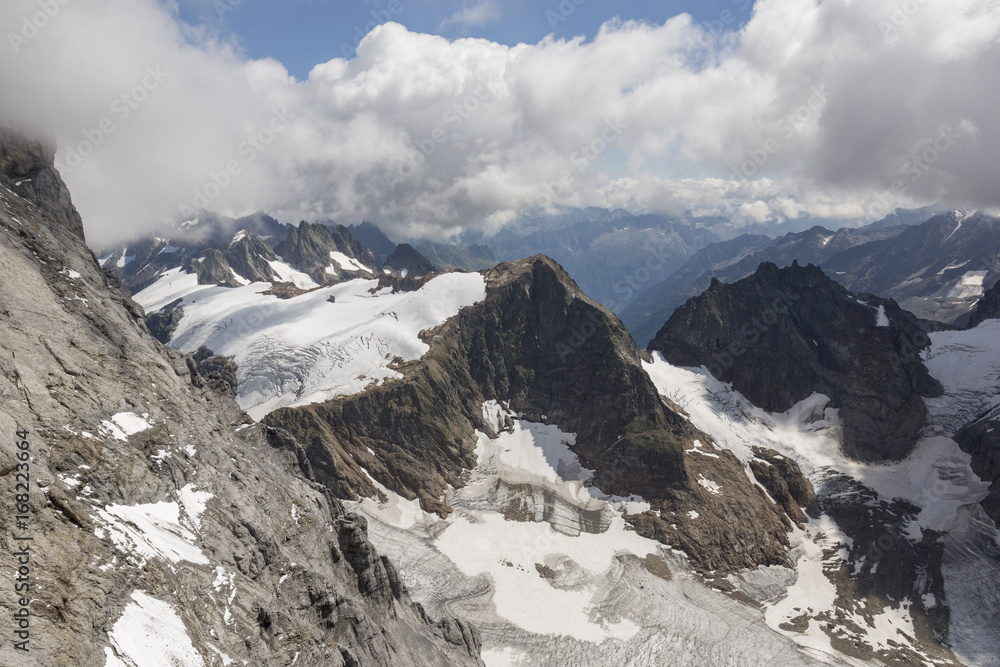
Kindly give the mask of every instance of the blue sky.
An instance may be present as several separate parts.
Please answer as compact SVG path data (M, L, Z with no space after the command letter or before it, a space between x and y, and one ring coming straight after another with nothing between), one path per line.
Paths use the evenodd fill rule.
M550 33L559 38L593 37L603 23L615 17L658 24L678 14L689 13L696 22L728 30L736 29L750 18L752 0L629 0L613 2L608 0L407 0L180 0L180 17L188 23L210 25L224 37L237 40L249 58L271 57L281 61L296 78L305 79L313 65L343 56L376 24L392 20L414 31L454 38L469 37L482 38L508 45L538 42Z

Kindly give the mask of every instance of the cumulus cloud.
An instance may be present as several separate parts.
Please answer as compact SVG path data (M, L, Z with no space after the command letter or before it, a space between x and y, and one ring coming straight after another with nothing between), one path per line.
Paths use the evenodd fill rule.
M500 10L492 0L481 0L473 3L466 2L455 12L440 23L439 30L454 25L466 27L472 27L485 25L500 19L501 15Z
M0 115L11 123L32 123L54 132L62 147L58 157L93 242L104 243L200 207L234 215L263 208L286 221L330 217L346 223L370 218L398 238L421 235L442 239L468 228L494 230L529 208L591 205L730 216L746 223L806 216L846 219L875 219L891 206L937 201L979 207L998 207L999 89L989 84L1000 65L998 0L955 0L951 3L829 0L760 0L742 30L720 36L681 14L661 25L610 21L591 39L553 39L511 47L478 39L449 40L388 23L375 28L358 46L356 57L317 64L305 81L296 80L275 60L246 60L238 50L178 21L170 3L140 0L67 3L28 39L20 30L39 9L39 0L7 0L0 9L0 25L11 26L0 69Z

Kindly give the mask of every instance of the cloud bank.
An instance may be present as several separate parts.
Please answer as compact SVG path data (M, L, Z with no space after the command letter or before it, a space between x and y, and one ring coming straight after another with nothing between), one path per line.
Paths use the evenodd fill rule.
M593 39L555 40L511 47L477 39L450 40L386 23L369 32L350 61L338 58L316 65L305 82L296 80L275 60L249 60L202 28L181 24L171 3L148 0L7 0L0 9L4 43L0 45L0 120L43 128L58 137L60 163L93 244L107 243L202 207L233 216L262 208L286 221L331 217L343 223L371 219L397 238L420 235L442 239L468 228L495 229L523 211L556 205L621 207L644 210L727 215L746 222L791 219L801 216L874 219L892 206L936 202L975 207L999 207L1000 88L993 84L1000 67L1000 0L955 0L947 4L916 0L758 0L750 22L738 30L729 14L702 26L681 14L662 25L609 21Z

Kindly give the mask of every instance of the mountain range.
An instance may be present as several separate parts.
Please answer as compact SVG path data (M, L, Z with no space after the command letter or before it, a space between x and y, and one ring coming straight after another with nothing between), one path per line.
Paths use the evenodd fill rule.
M11 435L0 446L6 479L28 460L32 474L22 522L7 533L32 537L32 651L73 664L144 665L154 645L168 664L495 665L513 664L998 665L1000 601L1000 308L989 270L966 296L938 295L952 281L970 281L971 264L988 255L993 218L951 211L921 223L829 232L818 227L775 241L756 235L721 242L709 231L669 218L600 214L556 232L532 229L530 245L562 242L564 261L534 252L505 260L482 270L441 269L416 246L385 244L374 225L282 224L262 213L236 220L205 214L163 234L92 254L47 144L5 133L0 171L0 261L6 269L0 300L5 353L0 359L0 420ZM631 270L636 290L686 262L690 265L671 294L715 271L722 273L675 305L665 300L648 348L586 285L609 287ZM920 289L897 297L850 286L883 286L928 262ZM907 298L955 311L965 309L968 321L944 324L905 309ZM644 243L663 250L655 269L642 261ZM9 641L0 647L4 664L21 659ZM16 618L18 600L4 596L4 617ZM12 539L3 562L17 572Z

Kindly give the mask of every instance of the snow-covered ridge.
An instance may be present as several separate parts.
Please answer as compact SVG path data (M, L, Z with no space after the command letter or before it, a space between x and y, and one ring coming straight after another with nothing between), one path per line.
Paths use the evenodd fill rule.
M421 512L416 501L408 501L383 488L387 500L365 499L354 506L369 518L371 540L396 563L412 595L432 613L458 608L484 631L483 658L488 667L543 664L634 665L644 667L665 664L764 664L763 655L780 656L781 665L821 665L799 653L792 642L767 627L758 613L712 589L689 574L685 554L637 534L627 526L622 513L649 510L649 505L639 499L610 498L589 484L593 472L583 468L570 448L576 437L552 425L526 421L492 400L483 405L484 416L498 434L496 438L477 432L477 464L464 488L447 493L444 499L454 511L447 519ZM584 518L602 517L585 526Z
M182 319L169 344L189 354L203 345L219 355L232 356L238 367L238 402L255 420L280 407L306 405L362 391L370 384L402 376L392 368L393 362L417 360L430 349L419 337L421 331L439 326L461 309L485 298L485 279L478 273L450 273L433 278L417 291L392 293L390 288L379 289L376 280L355 280L316 289L289 300L262 294L271 284L259 283L233 288L197 284L197 277L177 269L166 272L158 281L133 297L150 313L181 298Z
M949 436L977 416L1000 405L1000 320L992 320L972 330L932 333L932 344L924 354L928 370L946 388L942 398L926 399L930 423L911 455L901 462L884 466L857 463L841 454L838 410L826 407L830 399L816 393L782 414L770 414L754 406L729 385L716 380L705 370L674 368L658 354L645 367L660 392L683 408L697 427L746 462L752 457L751 446L771 448L795 460L815 484L830 472L843 473L875 491L882 500L904 499L921 509L908 528L910 541L919 542L927 530L942 532L947 554L942 569L951 609L950 642L959 656L995 656L985 662L974 660L970 664L1000 665L1000 637L989 625L1000 609L1000 600L975 592L1000 573L1000 566L985 554L975 554L976 546L1000 540L1000 534L978 504L989 488L971 469L971 458ZM786 597L767 607L767 623L809 649L836 654L816 620L808 621L803 632L783 630L808 608L811 616L822 614L824 604L833 609L833 585L825 576L826 555L851 542L827 515L794 535L799 583L789 588ZM905 639L914 635L908 600L902 600L873 617L873 623L854 621L867 632L861 639L877 650L896 642L920 651ZM965 599L976 599L976 605L964 604ZM932 607L939 601L924 601Z

